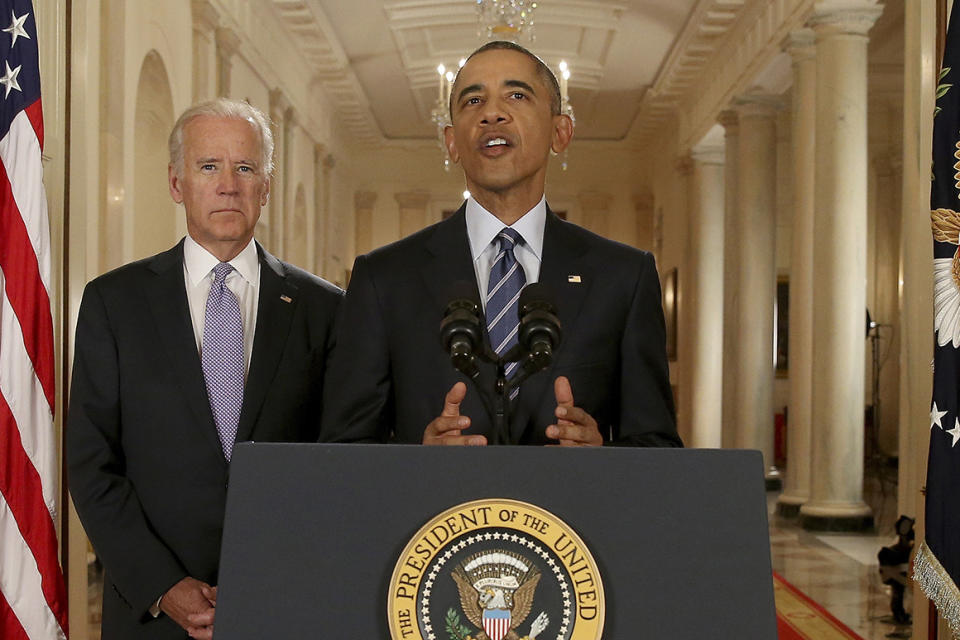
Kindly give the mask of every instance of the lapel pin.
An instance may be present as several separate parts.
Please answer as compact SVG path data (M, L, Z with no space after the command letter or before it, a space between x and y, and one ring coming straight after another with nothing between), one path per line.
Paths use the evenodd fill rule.
M580 275L568 275L568 282L571 283L580 283L582 282L581 277Z
M285 295L281 295L280 298L283 301L287 303L291 303L293 301L292 300L289 296Z

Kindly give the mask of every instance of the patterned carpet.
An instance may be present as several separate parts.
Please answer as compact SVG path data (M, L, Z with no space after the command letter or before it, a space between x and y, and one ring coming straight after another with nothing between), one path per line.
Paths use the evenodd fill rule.
M774 572L774 591L777 615L778 634L779 640L864 640L828 612Z

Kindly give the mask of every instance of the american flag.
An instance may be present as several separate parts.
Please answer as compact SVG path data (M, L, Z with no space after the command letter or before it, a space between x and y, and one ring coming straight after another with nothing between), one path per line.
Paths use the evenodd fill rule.
M30 0L0 0L0 501L0 638L6 640L67 638L67 610L63 576L59 565L56 529L58 461L54 425L54 366L50 287L50 241L41 159L43 132L36 22Z
M933 181L931 187L931 217L934 245L934 326L935 330L933 392L930 416L930 443L926 488L925 535L914 560L914 577L937 607L940 616L947 620L955 634L960 634L960 593L957 586L960 575L960 491L960 414L960 212L960 185L958 181L960 138L960 11L955 7L951 15L937 93L933 138Z

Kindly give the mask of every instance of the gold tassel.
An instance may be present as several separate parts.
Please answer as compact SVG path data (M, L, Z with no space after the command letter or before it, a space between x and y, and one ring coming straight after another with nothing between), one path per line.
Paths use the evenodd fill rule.
M960 590L926 544L922 541L914 558L914 571L913 578L919 585L925 594L935 605L940 616L948 622L954 638L960 638Z

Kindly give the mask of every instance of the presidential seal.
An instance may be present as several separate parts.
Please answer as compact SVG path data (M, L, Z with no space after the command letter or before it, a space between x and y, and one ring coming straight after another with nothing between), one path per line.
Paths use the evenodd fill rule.
M388 616L392 640L600 640L605 612L603 586L595 561L579 536L563 521L535 505L507 499L485 499L454 506L426 523L407 544L396 565L389 585Z

